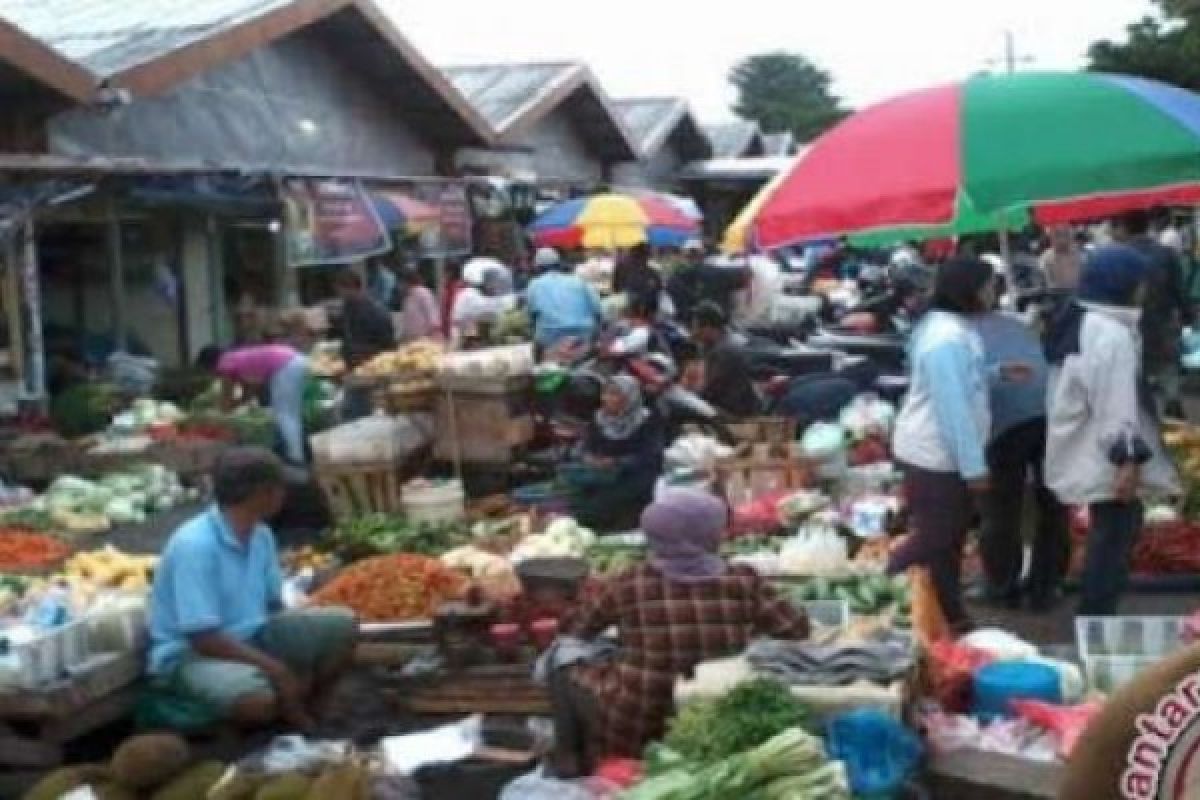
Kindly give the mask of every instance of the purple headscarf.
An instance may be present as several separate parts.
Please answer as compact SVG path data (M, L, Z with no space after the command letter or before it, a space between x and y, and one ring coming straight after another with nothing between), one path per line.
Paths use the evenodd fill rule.
M650 561L670 580L684 582L706 580L722 575L726 567L724 561L716 554L728 520L728 509L725 502L702 490L679 488L664 491L641 515L641 526L649 541Z

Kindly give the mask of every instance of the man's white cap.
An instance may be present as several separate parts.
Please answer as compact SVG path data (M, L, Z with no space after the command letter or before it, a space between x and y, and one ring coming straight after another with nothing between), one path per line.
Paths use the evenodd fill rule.
M556 249L551 247L543 247L536 250L534 261L534 267L543 268L558 265L561 261L560 255Z
M696 238L691 238L684 243L682 248L683 252L704 252L705 248L703 242Z

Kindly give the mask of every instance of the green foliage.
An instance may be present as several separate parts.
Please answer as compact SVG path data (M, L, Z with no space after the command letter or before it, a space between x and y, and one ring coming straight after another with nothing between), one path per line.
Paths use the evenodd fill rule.
M91 382L74 386L58 394L51 402L50 415L56 429L64 436L71 438L97 433L107 428L113 415L120 410L122 400L115 385L99 382Z
M1130 74L1159 80L1193 90L1200 90L1200 4L1192 0L1155 0L1157 14L1144 17L1128 26L1124 41L1103 40L1093 44L1089 50L1089 68L1096 71Z
M756 747L789 728L803 727L811 720L808 710L781 682L772 679L763 678L744 682L718 698L694 700L683 707L671 722L664 742L667 747L694 763L707 764Z
M811 141L849 114L842 106L840 98L832 93L832 76L800 54L779 51L748 57L733 68L729 78L739 94L733 111L743 118L758 122L765 133L791 131L800 142Z

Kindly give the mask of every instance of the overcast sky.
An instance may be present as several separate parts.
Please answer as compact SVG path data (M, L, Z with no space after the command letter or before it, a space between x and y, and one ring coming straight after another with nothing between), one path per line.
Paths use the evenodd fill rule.
M1098 38L1122 36L1125 25L1149 11L1147 0L783 0L444 0L379 0L418 47L438 65L573 59L587 61L613 96L679 95L687 98L704 120L729 119L733 97L727 81L728 69L745 55L783 48L803 53L834 74L836 91L856 108L904 90L965 77L1004 55L1004 30L1013 30L1019 55L1034 59L1026 68L1071 69L1080 66L1089 43Z

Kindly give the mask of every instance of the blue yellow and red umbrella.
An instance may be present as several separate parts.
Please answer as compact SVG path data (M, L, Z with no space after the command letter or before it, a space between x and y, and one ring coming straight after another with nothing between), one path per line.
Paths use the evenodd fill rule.
M617 249L645 243L657 246L676 246L699 232L699 223L675 205L656 196L608 193L577 198L555 205L541 214L530 226L530 232L536 245L569 248L579 247Z

